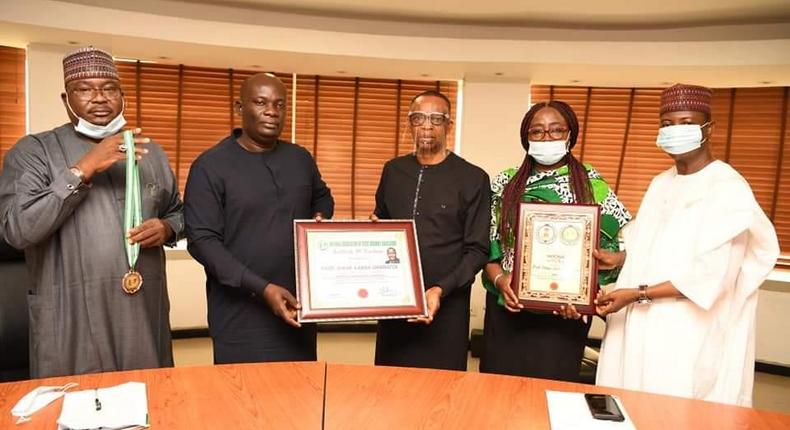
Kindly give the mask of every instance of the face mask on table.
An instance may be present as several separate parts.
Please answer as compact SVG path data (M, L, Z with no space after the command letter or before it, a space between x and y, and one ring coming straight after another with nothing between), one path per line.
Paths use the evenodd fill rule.
M21 398L13 408L11 412L13 416L18 417L17 424L29 421L31 416L51 403L64 395L66 391L78 385L75 383L69 383L62 386L41 386L34 389Z

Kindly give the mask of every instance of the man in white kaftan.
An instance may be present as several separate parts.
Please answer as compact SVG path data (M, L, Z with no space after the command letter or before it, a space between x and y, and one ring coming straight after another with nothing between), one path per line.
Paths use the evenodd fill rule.
M730 166L712 158L698 170L679 175L680 163L655 177L646 192L637 217L623 232L627 256L614 292L599 298L599 305L620 290L633 291L639 285L653 286L636 293L636 301L608 314L597 377L597 385L645 391L745 406L751 406L755 350L755 317L759 287L774 266L780 252L774 228L758 204L746 180ZM674 297L659 293L662 285L674 288Z

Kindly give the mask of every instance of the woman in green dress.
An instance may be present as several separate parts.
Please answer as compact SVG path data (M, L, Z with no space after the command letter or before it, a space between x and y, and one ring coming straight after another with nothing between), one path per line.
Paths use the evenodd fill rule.
M632 217L604 180L591 165L582 165L571 152L577 141L579 130L577 117L569 105L559 100L535 104L525 115L521 127L521 143L527 153L520 167L504 170L492 182L492 214L490 259L484 270L483 283L487 291L483 354L480 366L481 372L496 373L573 381L577 381L591 320L579 317L575 310L563 312L561 316L529 311L522 308L510 287L514 253L514 231L516 227L516 212L520 202L544 202L570 204L598 204L601 208L599 248L612 251L618 251L618 232ZM604 285L615 282L618 270L603 270L598 273L599 284Z

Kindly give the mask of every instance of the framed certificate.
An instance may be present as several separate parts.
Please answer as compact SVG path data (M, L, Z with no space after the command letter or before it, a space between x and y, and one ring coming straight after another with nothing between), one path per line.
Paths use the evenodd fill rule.
M296 220L294 229L296 280L297 297L302 307L298 314L298 321L305 322L372 320L427 316L421 267L415 229L414 220L348 221L332 221Z
M596 205L572 205L537 203L521 203L518 214L513 273L511 287L526 309L550 311L558 310L560 306L572 303L581 314L594 314L594 300L597 293L597 261L592 254L599 241L599 221L600 207Z

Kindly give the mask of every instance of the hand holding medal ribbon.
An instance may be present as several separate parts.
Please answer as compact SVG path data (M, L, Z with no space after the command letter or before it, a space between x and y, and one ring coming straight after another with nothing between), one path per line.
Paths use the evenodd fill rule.
M134 135L132 130L125 130L123 134L124 143L126 155L126 176L125 199L124 222L124 242L129 269L122 279L122 286L125 293L134 294L141 288L143 281L141 274L135 270L136 263L140 252L140 244L131 242L126 236L127 232L142 223L142 207L138 166Z

